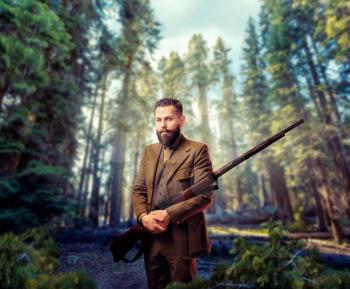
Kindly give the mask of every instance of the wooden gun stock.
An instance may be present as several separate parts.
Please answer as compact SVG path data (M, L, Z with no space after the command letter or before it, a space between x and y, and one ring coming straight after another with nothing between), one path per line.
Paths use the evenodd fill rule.
M121 259L122 260L127 263L132 262L139 258L136 256L131 260L126 259L125 255L136 245L138 241L145 237L145 235L150 233L143 227L138 225L137 225L127 230L127 231L120 235L116 236L112 236L112 238L108 246L113 256L114 261L118 263Z

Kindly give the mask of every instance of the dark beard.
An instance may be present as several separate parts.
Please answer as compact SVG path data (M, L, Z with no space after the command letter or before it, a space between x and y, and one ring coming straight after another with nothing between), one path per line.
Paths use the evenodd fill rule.
M178 128L173 132L166 130L167 132L171 132L171 134L170 135L166 135L162 136L160 132L156 131L159 142L164 146L167 147L171 147L174 143L175 141L179 136L181 132L180 129L180 127L176 127Z

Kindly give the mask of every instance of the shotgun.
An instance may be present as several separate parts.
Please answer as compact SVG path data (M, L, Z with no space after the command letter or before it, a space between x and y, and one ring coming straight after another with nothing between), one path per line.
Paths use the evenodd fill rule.
M218 188L217 183L217 179L224 174L259 152L285 136L285 134L300 125L305 120L300 119L281 131L234 159L229 162L217 170L200 181L181 192L177 195L160 204L156 209L165 209L173 204L189 199L198 194L214 190ZM150 234L145 228L140 225L135 225L122 234L117 236L112 236L111 240L108 246L116 263L122 260L127 263L135 261L143 254L142 247L135 256L135 257L130 260L124 256L136 245L138 241L143 239L148 234Z

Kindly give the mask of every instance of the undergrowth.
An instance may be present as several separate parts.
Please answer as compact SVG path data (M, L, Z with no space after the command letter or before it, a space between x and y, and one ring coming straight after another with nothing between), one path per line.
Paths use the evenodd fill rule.
M54 241L49 235L48 231L44 228L38 228L27 231L19 236L12 233L6 233L0 236L0 288L5 289L95 289L96 287L93 281L88 278L85 273L79 272L56 273L58 262L58 249Z
M234 242L233 248L230 253L234 255L234 260L232 264L220 263L217 265L216 270L209 280L198 278L187 284L180 284L174 283L167 286L167 289L196 289L213 288L217 289L230 288L285 289L350 289L350 272L347 270L336 270L328 268L323 265L319 252L315 249L306 249L303 241L284 242L282 238L284 234L281 222L269 222L264 225L268 229L269 241L264 244L250 244L242 237L237 238Z

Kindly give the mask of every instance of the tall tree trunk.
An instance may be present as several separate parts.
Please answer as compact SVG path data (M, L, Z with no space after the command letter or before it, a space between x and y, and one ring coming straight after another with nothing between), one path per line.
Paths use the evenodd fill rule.
M207 145L208 143L209 148L213 148L211 146L211 133L209 125L208 102L207 104L207 87L205 86L200 86L198 87L199 95L199 109L201 117L201 125L200 123L201 131L201 138L206 141Z
M338 170L339 176L344 187L347 195L348 202L350 203L350 171L343 153L343 149L339 138L336 132L331 131L325 135L326 141L332 156L335 166ZM325 124L332 125L332 120L330 112L332 110L326 100L325 96L323 92L320 88L321 84L311 53L305 38L303 42L303 47L305 51L312 78L316 87L316 94L319 100L322 110L324 117Z
M322 204L321 197L317 189L317 186L315 182L315 176L312 174L309 178L310 188L315 201L315 208L317 219L318 227L320 232L321 231L322 232L327 230L325 217L325 213Z
M240 179L238 177L237 180L237 210L239 211L243 209L243 187Z
M342 127L342 123L341 116L339 111L335 93L334 90L331 85L327 75L325 66L324 66L319 53L317 45L314 40L312 36L310 36L312 46L314 51L315 51L316 57L316 62L324 82L325 83L325 87L332 112L332 115L336 122L338 127L340 136L342 140L348 139L349 137L348 133ZM343 147L345 156L350 156L350 149L349 145L343 142Z
M126 133L120 132L116 132L115 138L114 151L111 164L111 200L110 223L111 226L115 226L119 224L121 219L122 201L123 200L122 196L123 172L125 161L124 159L126 139Z
M330 188L327 180L328 180L327 172L325 171L324 166L318 157L316 160L315 172L314 172L317 177L318 181L318 190L321 194L323 198L329 222L330 222L330 231L334 239L337 243L341 243L343 234L342 229L335 214L333 206L333 201L332 201Z
M138 167L139 159L139 149L140 137L139 132L136 137L136 141L134 157L134 164L133 177L133 181L136 179ZM129 201L130 205L129 210L129 215L128 217L130 222L134 222L134 217L132 192L130 195Z
M209 151L213 149L211 138L211 134L209 124L208 106L207 99L207 87L205 86L198 86L199 98L199 109L201 117L200 131L202 140L206 140L206 144L208 145L209 149ZM222 203L217 199L221 197L222 196L217 194L216 194L210 207L209 208L208 206L207 213L214 214L216 213L216 207L218 203Z
M270 175L271 188L275 195L277 206L277 213L279 218L285 223L291 223L294 219L293 212L288 191L283 173L283 168L278 165L271 160L268 162L268 166Z
M99 118L98 131L96 141L96 146L93 163L93 181L92 192L90 201L90 205L89 218L94 225L98 227L99 223L99 200L100 194L99 194L101 178L99 175L100 149L101 151L101 139L103 128L103 119L104 115L105 99L106 92L107 86L106 88L108 74L106 73L104 76L103 83L101 101L100 105Z
M324 117L318 100L310 78L309 73L304 70L303 69L304 76L306 80L307 85L310 96L314 104L318 117L322 123L323 121L324 123Z
M130 53L127 57L127 61L126 65L124 69L124 76L123 80L121 97L119 100L119 107L117 129L114 140L115 142L114 152L112 160L112 167L111 190L111 204L110 225L114 226L120 223L121 214L122 206L122 198L123 176L125 160L125 152L127 140L128 123L126 122L128 118L128 106L129 92L131 72L134 59L134 54Z
M110 211L111 197L111 176L109 176L109 177L106 184L106 201L104 211L104 225L108 225Z
M92 126L96 107L96 103L98 91L98 85L96 85L94 93L93 104L92 109L90 115L89 124L88 128L86 144L84 153L83 164L82 166L80 178L78 190L77 199L78 206L77 207L77 212L81 211L80 210L80 206L82 198L82 192L85 179L86 176L88 155L89 155L91 143L92 133Z
M94 146L92 145L91 144L90 149L88 155L88 165L85 178L84 177L84 181L82 193L82 203L80 211L80 216L84 218L86 215L87 211L87 207L89 192L91 176L93 162Z
M2 111L2 107L3 101L9 87L9 81L7 77L5 78L5 82L3 86L1 87L0 88L0 114Z
M268 206L272 204L272 202L270 197L266 188L265 179L263 175L262 174L260 178L261 184L261 185L263 196L263 206Z
M311 41L313 49L315 52L317 61L317 65L324 81L326 90L328 95L329 95L329 98L334 116L338 123L341 124L341 117L338 108L336 97L328 79L327 75L326 70L321 59L320 58L320 54L318 50L317 46L312 36L310 36Z

